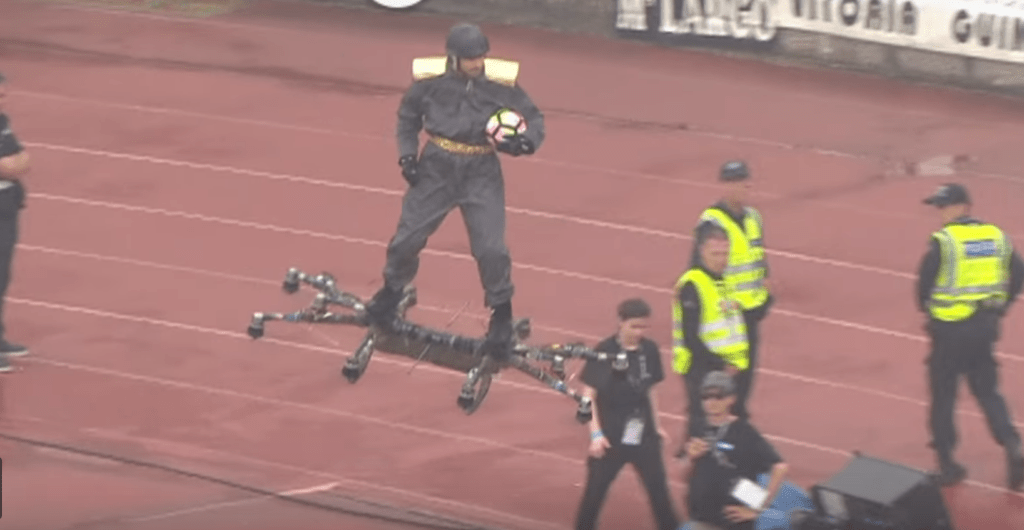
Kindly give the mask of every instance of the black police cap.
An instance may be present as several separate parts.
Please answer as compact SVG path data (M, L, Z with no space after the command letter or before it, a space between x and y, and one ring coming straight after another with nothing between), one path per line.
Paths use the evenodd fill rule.
M970 204L971 202L969 194L966 188L962 185L955 183L948 183L941 186L929 196L922 201L924 204L934 206L939 208L958 204Z
M723 164L720 170L720 180L727 182L738 181L747 179L750 175L749 169L746 163L742 161L735 160L733 161L729 161Z

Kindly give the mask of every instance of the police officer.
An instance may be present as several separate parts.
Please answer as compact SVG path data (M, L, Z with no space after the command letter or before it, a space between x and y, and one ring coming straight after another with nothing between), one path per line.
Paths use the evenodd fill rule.
M701 403L700 390L705 376L712 371L725 371L734 377L749 367L747 334L741 308L724 276L729 259L730 245L728 233L717 225L710 223L701 226L697 233L700 242L698 262L681 276L676 283L676 294L673 300L673 347L674 355L673 370L682 375L687 397L687 428L683 440L702 435L705 425L705 413Z
M760 338L760 324L767 315L774 299L771 295L768 279L769 272L765 253L762 218L758 210L748 204L751 174L747 165L744 161L728 161L720 167L719 179L726 187L726 192L722 200L703 211L699 218L697 232L703 225L714 224L727 231L730 241L729 262L724 274L725 281L741 307L747 334L749 368L737 374L737 396L733 413L743 419L748 419L747 401L750 395L757 363ZM700 239L695 236L691 262L691 266L698 263Z
M11 127L11 121L5 111L6 89L6 79L0 73L0 372L11 371L9 357L28 354L28 350L23 346L8 341L3 319L3 304L12 275L13 257L19 234L19 219L20 211L24 206L25 192L22 180L29 171L29 156L15 135Z
M1011 240L1000 228L971 216L971 200L965 186L952 183L942 186L922 202L938 209L943 228L931 235L930 246L920 265L917 293L919 309L928 316L926 327L931 339L931 350L927 360L931 398L930 423L931 447L937 452L940 482L944 485L952 485L966 478L966 469L951 457L957 441L953 415L960 375L965 375L970 389L983 410L993 437L1006 450L1009 488L1019 491L1024 484L1024 456L1021 451L1021 438L1012 421L1006 402L997 388L997 366L994 356L994 346L998 339L1001 320L1020 293L1024 282L1024 262L1013 248Z
M585 395L592 399L595 411L590 422L590 442L586 484L576 518L575 530L591 530L595 527L602 504L611 485L625 464L630 463L638 473L651 501L651 507L660 530L676 530L679 525L669 494L662 452L663 443L668 438L660 424L653 387L664 379L660 349L656 343L645 336L651 313L650 307L643 299L629 299L620 303L617 310L619 322L618 332L595 345L594 351L613 354L613 360L588 360L581 375ZM618 360L621 354L625 362Z
M459 206L466 225L472 253L477 263L480 280L485 292L485 303L492 312L485 346L494 354L504 353L513 338L511 300L515 291L511 280L511 258L506 244L505 189L498 151L514 156L533 154L545 138L544 116L517 82L518 63L488 59L489 41L479 27L471 24L457 24L451 29L447 38L447 58L433 63L428 60L414 62L414 82L405 94L398 109L397 136L399 163L403 176L408 184L397 229L387 248L383 287L376 293L366 309L377 325L386 327L393 321L403 288L413 280L418 270L420 252L451 210ZM494 145L486 134L486 122L500 108L512 108L523 116L527 124L526 132ZM420 129L425 129L430 138L418 156ZM427 65L417 71L416 65Z

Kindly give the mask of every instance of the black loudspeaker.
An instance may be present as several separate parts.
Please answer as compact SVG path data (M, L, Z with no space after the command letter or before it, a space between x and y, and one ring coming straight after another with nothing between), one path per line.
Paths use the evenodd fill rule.
M922 471L857 453L842 470L827 481L811 487L811 494L819 514L833 521L837 527L849 530L955 530L940 490L931 475Z

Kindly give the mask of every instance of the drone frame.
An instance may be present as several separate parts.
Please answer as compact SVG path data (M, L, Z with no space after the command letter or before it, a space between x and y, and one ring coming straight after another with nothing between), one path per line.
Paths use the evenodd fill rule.
M493 376L507 368L515 368L556 391L575 400L577 404L576 418L579 423L588 423L592 417L592 399L569 388L565 380L565 361L571 359L609 360L613 355L594 351L580 344L552 344L532 347L524 342L530 335L530 319L522 318L514 322L515 341L503 355L484 354L482 339L449 333L410 322L405 317L407 311L418 303L416 289L410 285L404 289L395 320L387 328L374 324L366 312L366 303L357 296L338 288L335 278L327 272L313 276L291 267L286 274L281 288L288 294L295 294L304 283L318 292L311 305L292 313L258 312L253 314L247 333L253 340L264 336L266 322L277 321L299 323L344 325L366 328L367 332L359 347L348 357L341 373L351 383L355 384L365 372L375 351L392 341L404 340L407 347L412 340L427 345L416 361L425 357L432 346L446 347L452 355L447 362L434 362L447 368L467 372L457 402L458 406L467 414L472 414L481 406L489 391ZM351 313L331 312L332 305L351 309ZM547 370L536 364L545 362L551 365Z

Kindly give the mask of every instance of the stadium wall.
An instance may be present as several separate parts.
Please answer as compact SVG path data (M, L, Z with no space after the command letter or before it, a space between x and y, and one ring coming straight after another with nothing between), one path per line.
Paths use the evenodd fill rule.
M407 10L417 13L458 17L477 22L501 23L643 41L665 46L690 48L781 63L836 67L917 82L956 86L1024 97L1024 0L424 0ZM323 0L332 4L372 9L388 9L371 0Z

